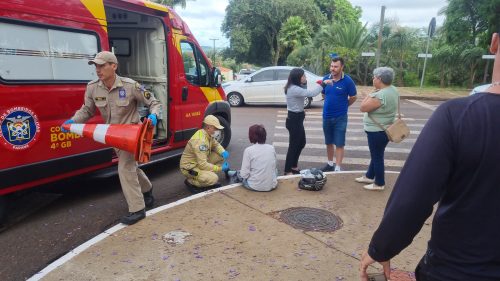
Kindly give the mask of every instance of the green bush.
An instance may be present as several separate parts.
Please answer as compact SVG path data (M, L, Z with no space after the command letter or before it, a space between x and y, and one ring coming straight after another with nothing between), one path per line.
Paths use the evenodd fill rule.
M418 77L417 73L413 72L405 72L403 79L404 81L404 85L407 87L414 87L419 85L420 83L419 77Z

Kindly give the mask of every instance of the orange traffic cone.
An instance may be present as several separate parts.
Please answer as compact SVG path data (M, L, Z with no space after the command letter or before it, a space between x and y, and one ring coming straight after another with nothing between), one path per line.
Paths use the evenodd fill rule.
M63 124L62 127L71 132L85 137L92 138L96 141L134 154L135 160L141 163L146 163L150 161L153 132L153 127L150 120L146 118L144 123L135 125L131 124Z

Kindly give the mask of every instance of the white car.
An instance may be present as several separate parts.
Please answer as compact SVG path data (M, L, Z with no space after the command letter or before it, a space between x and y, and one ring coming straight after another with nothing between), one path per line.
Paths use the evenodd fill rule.
M237 75L236 73L236 77L235 80L240 80L247 77L249 75L255 72L255 70L251 69L241 69Z
M473 95L479 92L483 92L491 86L491 84L483 84L485 85L481 85L474 88L469 94L469 95Z
M242 80L225 82L222 86L226 94L227 100L231 106L236 107L245 104L286 104L286 97L284 91L284 86L286 85L290 71L296 67L286 66L274 66L263 68L251 74ZM308 88L314 85L317 81L323 78L305 70ZM322 96L321 94L311 98L304 98L304 104L305 108L310 107L312 101L322 101Z

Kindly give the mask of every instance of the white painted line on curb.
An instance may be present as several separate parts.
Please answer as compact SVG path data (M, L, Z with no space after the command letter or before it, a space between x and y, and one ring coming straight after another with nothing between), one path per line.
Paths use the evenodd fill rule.
M83 252L89 248L127 226L123 224L117 224L94 237L72 250L60 258L50 264L32 276L26 281L38 281L57 268ZM242 184L238 183L225 186L193 195L154 209L150 210L146 213L147 217L170 208L174 207L198 198L217 192L234 188L239 186ZM351 174L364 173L367 171L361 171L356 171L326 172L326 174L333 174L337 173L346 174L353 173ZM279 176L277 180L299 177L301 175L290 175L288 176ZM385 171L385 173L389 173L400 174L397 171Z
M108 229L74 249L69 252L60 258L53 262L43 269L28 279L27 281L36 281L40 280L52 271L70 260L87 249L101 241L109 236L122 229L129 226L120 223ZM241 185L240 183L237 183L210 190L196 194L190 196L157 208L150 210L146 212L146 216L148 217L157 213L182 204L201 197L217 192L224 190L230 189Z

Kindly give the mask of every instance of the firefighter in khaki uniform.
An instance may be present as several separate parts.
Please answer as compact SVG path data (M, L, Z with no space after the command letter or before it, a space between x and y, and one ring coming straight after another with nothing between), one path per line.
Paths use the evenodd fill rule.
M229 166L228 162L224 162L229 156L229 152L226 151L213 136L217 130L225 128L220 125L219 121L214 115L207 115L203 121L203 127L192 136L185 148L180 161L180 169L183 175L187 178L185 182L192 192L198 192L204 189L219 187L218 181L219 179L216 173L221 171L225 172L229 170Z
M106 124L139 124L140 118L137 109L138 104L143 103L149 107L150 115L148 116L154 126L157 124L157 116L161 109L161 103L157 100L147 91L141 88L140 84L131 79L118 76L116 72L118 62L116 56L110 52L104 51L97 54L93 60L89 61L89 65L94 64L99 79L90 82L87 86L83 105L71 118L64 123L84 123L94 115L96 107L98 108ZM152 192L152 185L144 172L140 169L132 154L122 150L114 149L118 157L118 170L121 186L129 208L129 214L121 219L121 222L125 224L133 224L145 217L145 206L151 207L154 203L154 198Z

